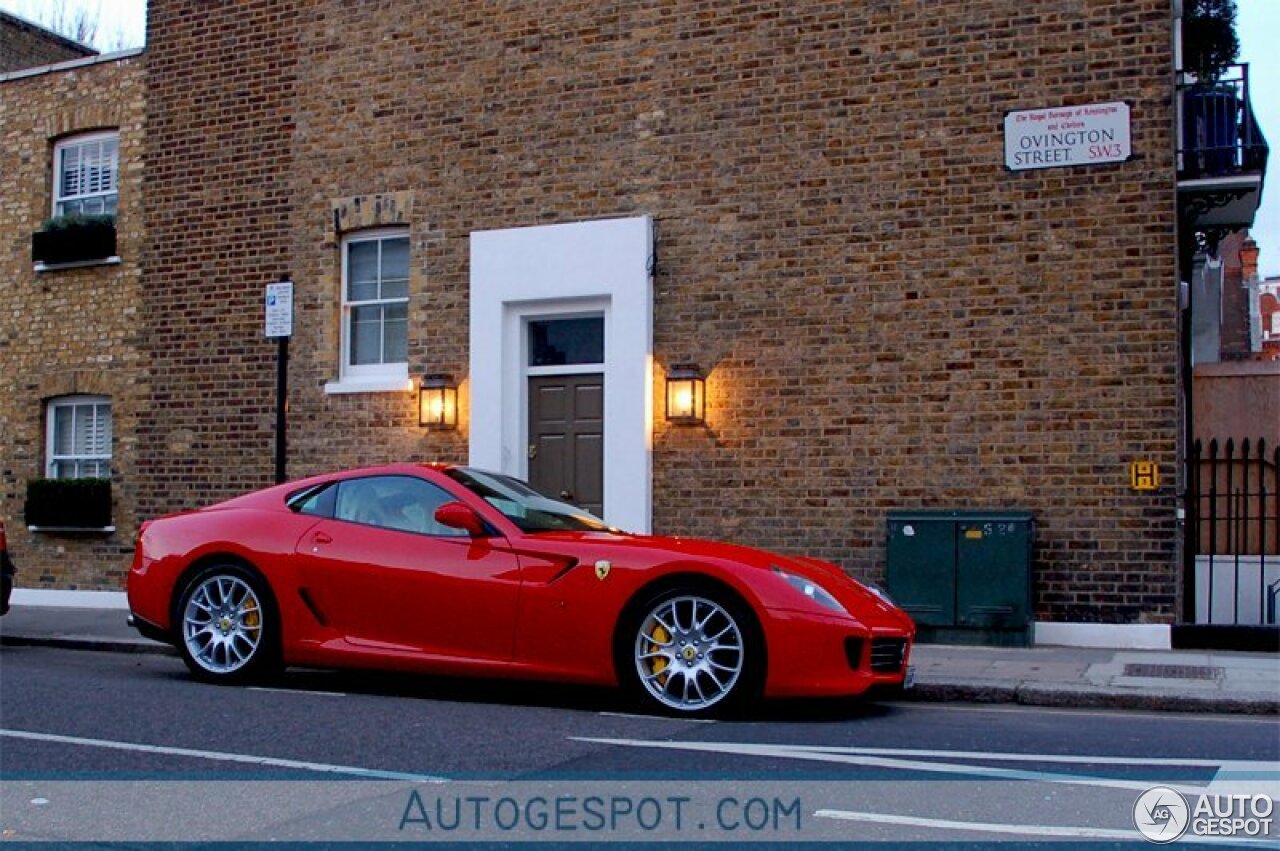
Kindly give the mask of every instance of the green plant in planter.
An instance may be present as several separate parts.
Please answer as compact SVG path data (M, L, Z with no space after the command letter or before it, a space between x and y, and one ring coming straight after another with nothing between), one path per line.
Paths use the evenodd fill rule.
M100 529L111 526L111 480L106 478L83 478L79 479L35 479L27 482L25 519L28 526L53 528Z
M44 222L41 229L32 235L32 262L52 265L98 261L114 256L116 252L116 220L114 215L97 215L69 214L50 219Z
M1182 48L1183 70L1194 74L1202 82L1215 82L1228 67L1236 63L1239 52L1239 42L1235 29L1237 8L1235 0L1186 0L1182 18Z
M115 228L116 218L113 214L92 214L72 213L47 219L42 223L41 232L52 232L65 231L86 228Z

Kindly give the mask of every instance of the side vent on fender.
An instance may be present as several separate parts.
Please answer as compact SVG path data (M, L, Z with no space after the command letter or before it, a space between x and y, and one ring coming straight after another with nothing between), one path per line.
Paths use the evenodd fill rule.
M300 587L298 592L301 599L308 610L317 622L322 626L328 626L328 621L312 599L307 589Z

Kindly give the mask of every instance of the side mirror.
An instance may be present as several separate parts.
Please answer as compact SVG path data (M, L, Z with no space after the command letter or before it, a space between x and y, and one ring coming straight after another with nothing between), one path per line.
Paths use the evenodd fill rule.
M460 502L455 501L443 504L436 511L434 515L436 522L448 527L464 530L474 537L484 537L487 533L486 525L482 518L472 509Z

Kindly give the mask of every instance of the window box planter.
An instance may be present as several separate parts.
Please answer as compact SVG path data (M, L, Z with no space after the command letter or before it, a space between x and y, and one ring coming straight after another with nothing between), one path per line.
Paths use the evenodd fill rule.
M47 221L43 228L32 235L32 262L46 267L107 261L116 256L117 247L115 218L111 216L65 216Z
M111 480L103 478L86 478L82 479L37 479L28 481L25 510L25 522L32 531L84 532L108 532L114 529L111 516Z

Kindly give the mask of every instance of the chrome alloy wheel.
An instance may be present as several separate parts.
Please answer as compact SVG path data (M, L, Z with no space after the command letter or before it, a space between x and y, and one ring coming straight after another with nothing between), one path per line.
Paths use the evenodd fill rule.
M745 656L743 634L739 625L725 608L711 599L697 596L680 596L660 601L642 620L634 648L635 665L641 682L652 697L667 707L682 711L694 711L708 708L728 696L742 675Z
M189 594L183 617L183 637L187 651L196 664L213 674L232 674L247 666L258 651L263 635L262 605L255 591L241 578L224 574L216 574L206 579Z

